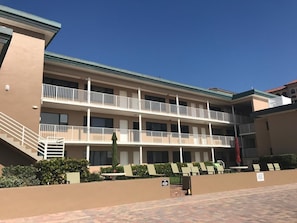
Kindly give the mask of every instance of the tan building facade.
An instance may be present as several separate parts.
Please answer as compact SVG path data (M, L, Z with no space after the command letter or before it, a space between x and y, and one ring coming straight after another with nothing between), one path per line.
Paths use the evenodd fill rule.
M92 166L111 165L111 137L113 132L117 134L118 154L120 164L132 164L171 162L191 162L223 160L226 164L231 165L235 163L234 143L235 137L240 137L243 163L247 163L259 156L256 147L256 134L250 114L268 107L270 99L277 96L262 91L252 90L236 94L191 86L83 60L44 51L58 32L61 24L9 8L0 5L0 25L13 31L0 71L0 124L0 153L10 154L5 160L0 160L1 165L32 162L36 160L57 157L87 158Z

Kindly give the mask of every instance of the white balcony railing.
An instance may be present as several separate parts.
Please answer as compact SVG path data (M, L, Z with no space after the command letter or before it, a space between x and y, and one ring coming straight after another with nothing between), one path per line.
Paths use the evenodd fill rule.
M112 133L116 132L118 140L118 143L125 144L144 144L165 145L163 144L172 145L182 145L203 146L230 147L233 141L234 141L234 137L228 136L208 135L194 134L190 134L182 133L180 137L178 133L169 132L151 131L142 130L122 129L91 127L88 131L88 128L83 126L70 126L60 125L40 124L40 136L45 137L60 137L64 138L66 143L84 142L85 143L104 143L108 144L111 143Z
M189 118L198 119L217 121L222 122L233 123L233 115L230 113L210 110L192 107L166 103L159 102L141 99L140 104L141 108L139 108L139 103L138 98L134 98L115 95L97 92L91 92L88 95L88 91L84 90L77 89L58 86L53 85L43 84L43 90L42 95L43 99L50 99L56 101L64 101L76 103L89 103L107 108L115 108L125 110L138 110L155 114L176 115ZM236 115L236 119L237 123L241 123L242 121L246 119L245 117Z
M244 135L255 134L255 128L254 123L248 123L250 124L245 124L239 125L239 133L240 135Z

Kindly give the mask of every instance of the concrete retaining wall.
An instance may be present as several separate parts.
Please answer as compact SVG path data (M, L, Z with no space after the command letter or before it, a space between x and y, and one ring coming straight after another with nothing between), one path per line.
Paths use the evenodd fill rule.
M4 188L0 189L0 199L1 203L0 214L0 219L16 218L21 217L40 215L74 210L94 208L138 202L162 199L166 199L170 197L170 186L162 186L162 180L169 180L169 178L150 178L148 179L140 179L108 181L76 184L54 185L37 186L16 188Z
M215 192L219 192L233 190L253 188L260 187L278 185L284 184L297 183L297 170L292 170L270 171L265 171L261 172L264 177L264 181L258 181L257 174L256 172L248 172L232 173L224 174L208 175L192 176L190 177L191 181L191 191L192 195L202 194ZM259 178L262 175L258 175Z

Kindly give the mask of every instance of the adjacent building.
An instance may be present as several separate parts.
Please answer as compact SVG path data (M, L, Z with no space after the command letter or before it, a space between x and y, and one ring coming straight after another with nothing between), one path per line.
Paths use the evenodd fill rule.
M263 115L260 110L269 108L270 102L278 96L253 89L242 93L235 93L214 89L204 89L92 62L53 53L45 51L47 47L62 27L59 23L0 5L0 41L1 45L0 62L0 165L32 163L38 160L56 157L87 158L92 166L111 165L111 138L114 131L117 136L119 163L124 164L135 164L169 162L191 162L223 160L228 165L235 165L234 141L237 136L240 141L242 160L243 164L249 164L261 154L270 153L270 146L265 145L261 134L261 141L257 142L258 134L253 121ZM257 116L251 116L255 111ZM258 150L265 147L263 151Z

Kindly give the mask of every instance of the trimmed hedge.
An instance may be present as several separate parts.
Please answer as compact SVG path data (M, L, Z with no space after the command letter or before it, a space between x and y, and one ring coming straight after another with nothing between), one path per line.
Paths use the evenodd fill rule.
M283 154L281 155L276 155L264 156L259 158L259 163L261 167L261 169L267 169L267 163L279 163L281 169L293 169L297 168L297 158L296 154Z

